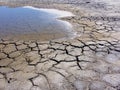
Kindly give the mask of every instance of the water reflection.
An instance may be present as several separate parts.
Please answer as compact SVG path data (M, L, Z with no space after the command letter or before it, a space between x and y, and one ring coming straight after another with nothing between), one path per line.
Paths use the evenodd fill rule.
M69 16L73 16L73 14L69 12L57 10L55 9L40 9L29 6L13 8L9 8L5 6L1 6L0 9L0 38L6 37L6 36L10 38L27 39L46 39L46 40L59 38L66 37L72 37L75 33L72 29L72 25L68 22L57 19L56 18Z

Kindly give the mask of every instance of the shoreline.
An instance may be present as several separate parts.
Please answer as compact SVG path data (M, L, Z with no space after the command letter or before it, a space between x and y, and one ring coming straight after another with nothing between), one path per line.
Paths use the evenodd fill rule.
M22 35L22 32L20 36L19 34L17 35L18 34L14 34L18 32L13 33L14 35L8 33L8 35L3 33L1 35L3 34L3 36L1 36L1 39L5 39L3 38L10 39L8 38L13 39L11 38L15 39L22 40L22 39L26 41L26 40L30 41L28 40L36 40L40 41L38 40L42 41L46 40L44 41L48 40L47 41L56 39L71 38L75 37L76 35L75 36L76 31L72 30L72 28L73 29L70 23L60 18L64 18L73 17L72 13L70 12L60 10L62 11L60 11L57 9L49 9L48 8L48 12L47 9L43 10L45 9L40 8L40 12L41 11L53 13L53 14L57 12L58 12L55 18L56 22L58 21L60 24L60 22L66 24L66 27L65 28L67 28L71 29L71 30L67 31L69 30L66 29L66 31L63 30L63 33L61 29L61 32L57 31L57 30L54 32L53 33L54 30L51 31L51 33L47 31L41 31L38 33L33 32L24 34L24 32ZM24 7L26 6L21 6L19 7L27 8L31 8L39 10L39 8L35 8L28 6ZM62 12L64 13L66 14L62 14ZM70 34L67 34L67 32L68 32ZM50 12L51 11L53 12ZM70 15L67 15L68 14ZM59 30L59 27L58 28Z

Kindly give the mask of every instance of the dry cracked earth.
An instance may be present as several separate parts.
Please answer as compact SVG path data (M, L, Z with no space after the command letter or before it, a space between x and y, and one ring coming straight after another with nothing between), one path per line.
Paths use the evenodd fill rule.
M63 19L72 23L75 29L78 33L78 37L71 39L65 39L46 41L38 41L36 40L32 41L16 40L12 40L0 39L0 90L120 90L120 1L118 0L107 0L99 0L101 1L95 0L83 0L85 1L79 0L64 0L64 2L61 0L56 1L56 0L42 0L35 0L30 2L30 0L24 0L24 2L20 0L13 1L7 0L0 0L1 5L15 5L13 4L20 5L30 5L40 7L45 7L56 8L66 10L73 12L76 16Z

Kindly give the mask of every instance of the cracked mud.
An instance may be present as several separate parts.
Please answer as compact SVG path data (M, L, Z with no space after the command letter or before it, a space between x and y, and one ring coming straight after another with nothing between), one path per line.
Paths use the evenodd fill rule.
M47 6L65 10L70 10L77 16L73 17L64 19L68 21L73 24L74 28L78 32L79 36L73 39L69 39L55 40L41 42L39 41L9 40L3 39L0 40L0 90L120 90L120 25L119 27L120 21L120 15L119 11L120 7L119 6L109 5L109 3L104 4L95 2L88 2L84 3L82 1L77 4L73 3L65 4L61 8L61 4L52 6L50 5ZM36 0L33 5L35 5L38 7L42 7L42 5L38 4L39 0ZM18 2L23 4L20 5L24 4L22 2ZM114 7L114 9L110 8ZM78 0L75 2L80 1Z

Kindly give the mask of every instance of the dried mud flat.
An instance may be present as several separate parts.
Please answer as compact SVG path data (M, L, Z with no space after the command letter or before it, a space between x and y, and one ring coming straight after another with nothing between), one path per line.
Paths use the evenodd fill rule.
M72 23L74 27L77 31L80 36L73 39L67 39L47 41L42 42L38 41L27 41L9 40L1 39L0 42L0 90L120 90L120 24L120 15L119 8L120 10L119 1L113 4L104 1L100 2L90 0L89 2L86 0L79 2L79 0L75 2L64 0L67 2L60 3L54 2L45 3L47 2L41 3L44 1L37 0L33 2L24 1L24 4L22 1L17 3L15 2L6 2L1 0L1 5L19 6L24 5L30 5L38 7L54 8L71 11L77 16L63 19Z

